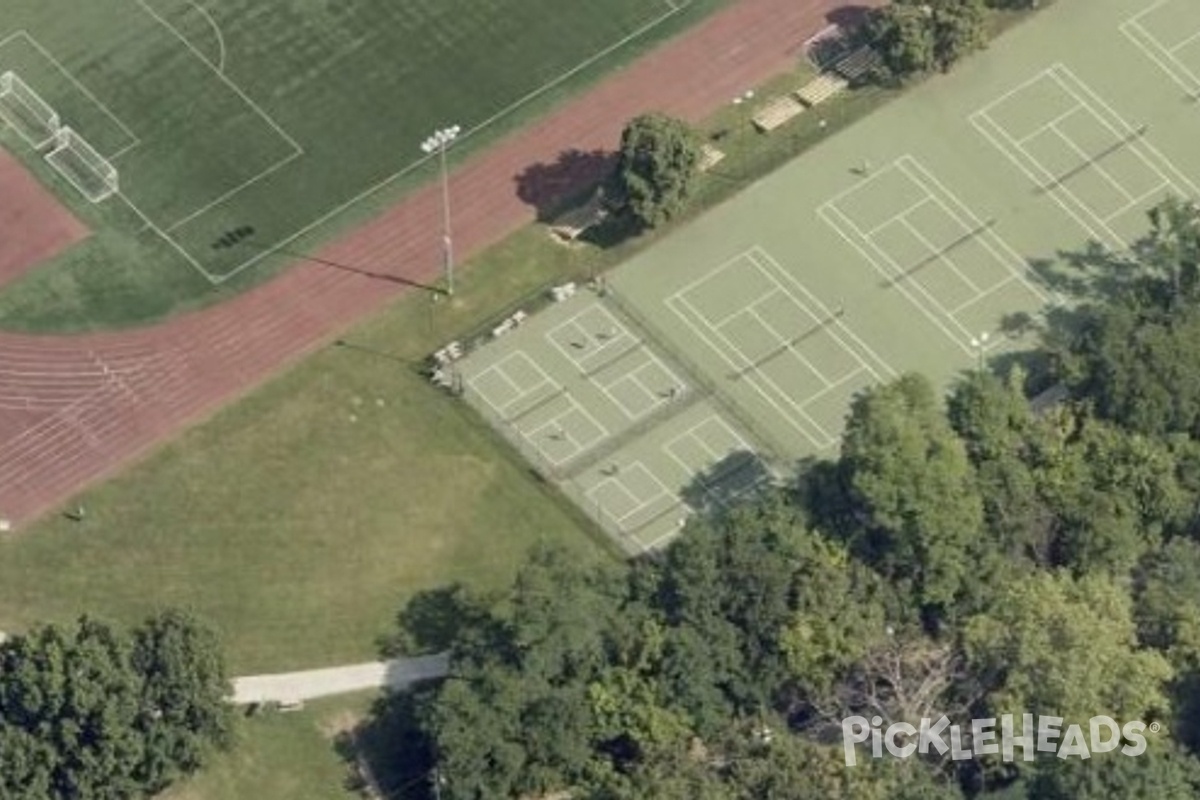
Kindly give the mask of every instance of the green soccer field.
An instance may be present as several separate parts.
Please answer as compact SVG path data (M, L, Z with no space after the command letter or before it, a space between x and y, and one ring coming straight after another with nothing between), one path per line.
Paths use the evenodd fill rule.
M36 155L34 138L7 126L0 141L30 163L102 235L5 292L0 314L38 327L37 307L51 291L61 303L101 317L125 316L154 315L192 300L215 284L240 285L260 279L272 248L338 226L435 173L419 145L435 128L461 125L459 153L478 146L548 106L551 101L719 4L714 0L620 0L567 4L550 0L408 0L402 3L341 3L301 0L264 4L241 0L99 0L82 5L68 0L9 0L0 19L0 71L15 73L118 173L120 193L94 206ZM214 248L223 233L252 226L254 244ZM106 291L95 285L95 270L114 261ZM123 309L107 308L119 296Z
M1200 125L1200 6L1188 0L1061 0L946 76L937 76L635 257L612 274L604 299L591 294L572 318L597 321L601 312L616 314L640 343L681 376L696 400L671 406L645 423L615 424L633 400L611 391L583 364L573 373L564 361L609 348L598 334L607 324L569 324L573 349L556 346L561 320L547 332L540 316L471 354L465 365L467 396L606 528L636 548L661 545L690 511L705 504L706 471L732 454L736 463L760 462L759 475L786 472L799 458L834 455L850 402L861 391L906 371L920 371L941 382L1031 344L1031 321L1062 301L1063 254L1095 246L1119 253L1146 230L1146 211L1169 193L1200 198L1200 153L1194 146ZM636 362L612 367L627 393L640 373Z

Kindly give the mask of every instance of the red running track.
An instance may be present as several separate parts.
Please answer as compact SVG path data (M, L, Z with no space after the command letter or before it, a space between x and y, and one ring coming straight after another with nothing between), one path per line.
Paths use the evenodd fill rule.
M305 263L226 303L137 331L66 336L0 334L0 516L20 525L61 504L75 492L111 474L159 442L261 382L267 375L316 348L354 321L377 310L404 289L397 284ZM740 0L569 102L539 122L517 132L463 164L450 178L455 202L455 242L463 256L480 250L534 219L536 210L518 196L516 178L531 165L555 163L564 151L611 151L627 118L654 109L697 121L740 93L793 65L806 39L829 24L829 13L845 4L843 0ZM345 264L405 264L400 278L426 282L436 280L441 242L428 232L440 230L440 190L435 184L413 194L369 223L324 249L322 256ZM567 192L596 177L585 173L545 190Z

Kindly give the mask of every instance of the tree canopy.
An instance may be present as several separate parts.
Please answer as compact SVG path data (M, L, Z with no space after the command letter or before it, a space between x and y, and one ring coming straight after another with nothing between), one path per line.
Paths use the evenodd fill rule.
M446 800L548 796L568 790L573 798L834 799L1037 800L1194 797L1200 787L1200 450L1183 416L1152 425L1132 399L1141 375L1118 339L1149 326L1152 358L1183 357L1187 349L1171 338L1192 336L1188 268L1170 268L1193 258L1188 207L1168 204L1153 219L1148 242L1129 266L1113 303L1075 309L1089 324L1077 339L1049 338L1056 376L1068 380L1072 396L1050 410L1031 411L1021 369L999 376L973 370L943 394L922 376L908 375L861 393L852 404L837 457L807 464L796 482L696 515L662 554L624 566L584 568L558 549L537 549L502 599L451 598L462 628L454 636L452 677L417 704ZM1085 727L1094 716L1158 725L1139 757L1096 751L1086 760L1047 753L1008 764L987 753L962 762L934 754L902 759L863 757L851 768L842 746L842 720L852 716L913 725L945 716L958 724L1007 714L1056 716ZM1129 387L1128 405L1104 403L1097 375L1111 375ZM1113 307L1132 328L1108 328Z
M205 764L212 751L229 743L231 718L226 703L228 689L222 657L214 635L194 620L178 612L164 612L129 632L85 616L72 626L45 625L0 643L0 782L0 797L45 800L61 798L134 798L152 795Z
M648 113L636 117L628 123L621 136L617 181L619 191L627 203L630 211L639 224L652 228L679 214L683 210L695 187L700 171L702 141L698 132L684 121L660 113Z

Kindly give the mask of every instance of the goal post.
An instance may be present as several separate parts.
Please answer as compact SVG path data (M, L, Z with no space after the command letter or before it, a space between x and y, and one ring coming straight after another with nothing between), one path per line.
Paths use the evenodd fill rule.
M46 161L90 201L94 203L101 202L119 191L118 173L115 167L69 126L62 126L56 135L54 149L44 157Z
M58 113L47 103L14 72L10 70L0 74L0 117L18 132L21 137L31 146L40 150L51 144L61 128L61 123Z

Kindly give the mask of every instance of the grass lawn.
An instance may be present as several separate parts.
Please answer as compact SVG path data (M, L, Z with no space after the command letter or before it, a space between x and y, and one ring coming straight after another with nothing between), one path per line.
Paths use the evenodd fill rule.
M462 581L480 588L503 586L531 542L543 537L564 541L588 558L598 555L581 521L499 446L492 432L462 406L436 390L411 366L463 320L486 316L503 298L518 296L550 279L556 267L528 259L528 242L519 237L489 256L489 269L469 273L451 309L438 305L435 319L427 295L412 295L345 337L351 346L329 347L187 433L144 462L79 499L89 508L84 524L51 517L0 546L0 629L12 630L38 619L65 619L83 611L128 620L166 604L190 607L220 626L236 673L298 669L376 657L375 639L388 631L405 598L422 589Z
M520 304L548 283L605 269L660 241L663 231L611 246L553 244L543 225L531 225L464 266L453 308L431 305L426 295L411 295L345 336L350 346L326 348L176 440L147 460L79 499L89 507L86 524L50 517L0 546L0 630L90 612L130 621L167 602L191 607L221 627L235 673L287 670L372 658L376 637L390 632L395 614L413 592L459 580L485 588L505 585L521 555L540 536L561 539L594 558L593 527L556 493L532 479L522 461L472 412L431 389L413 365L438 346ZM708 128L731 130L721 144L730 153L721 169L749 180L827 136L834 126L865 114L892 95L869 90L831 106L825 132L797 126L765 138L749 129L750 106L730 106ZM706 181L689 218L736 193L742 183L715 176ZM809 73L781 77L781 88Z
M176 786L162 795L160 800L226 800L230 798L252 798L300 800L349 800L363 796L347 787L352 767L338 753L335 747L338 736L351 728L366 715L375 693L362 693L307 703L303 711L268 714L242 721L239 725L237 743L231 752L219 755L211 766L195 777Z
M212 301L211 282L238 289L261 281L283 265L259 261L271 247L286 242L305 251L366 217L436 174L418 144L436 128L455 122L464 130L451 156L461 158L540 114L641 52L696 22L728 0L603 0L565 5L555 0L408 0L402 3L315 3L298 0L267 4L243 0L116 0L83 8L70 0L9 0L0 19L0 71L13 70L120 172L120 194L93 206L45 163L15 128L0 129L0 143L25 161L98 235L6 288L0 299L0 322L9 327L54 330L130 325ZM224 232L252 225L259 252L211 246Z

